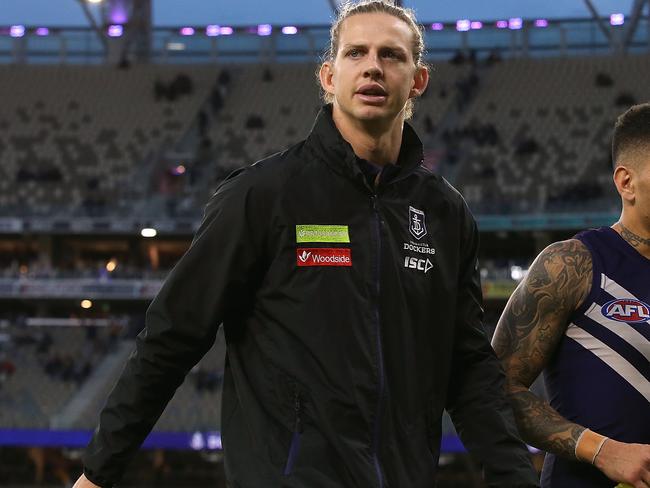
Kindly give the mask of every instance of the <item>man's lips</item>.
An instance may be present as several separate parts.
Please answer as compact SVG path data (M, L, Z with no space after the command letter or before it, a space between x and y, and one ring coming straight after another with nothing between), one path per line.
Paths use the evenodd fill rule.
M355 92L355 96L361 100L367 103L372 104L380 104L386 101L388 95L385 89L381 86L377 84L367 84L362 86Z
M387 96L387 91L380 84L376 83L368 83L359 87L356 91L357 94L376 96Z

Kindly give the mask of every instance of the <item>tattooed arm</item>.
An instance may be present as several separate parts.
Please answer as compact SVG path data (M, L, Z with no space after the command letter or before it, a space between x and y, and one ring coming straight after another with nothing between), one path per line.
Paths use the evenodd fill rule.
M492 344L505 369L507 394L515 412L518 428L525 441L543 450L567 457L574 457L576 443L584 428L563 418L547 403L529 391L529 387L548 362L565 332L570 316L589 294L592 277L592 263L590 253L579 240L569 240L549 245L534 261L526 277L519 285L509 300L497 326Z
M579 240L568 240L550 245L534 261L526 277L511 296L497 326L492 344L505 369L507 395L512 405L520 434L526 442L548 452L574 459L576 444L585 428L564 418L546 402L529 391L529 387L548 362L565 332L570 316L589 294L592 280L592 267L591 254ZM629 483L633 486L650 486L650 445L622 443L613 439L606 439L593 464L612 480Z

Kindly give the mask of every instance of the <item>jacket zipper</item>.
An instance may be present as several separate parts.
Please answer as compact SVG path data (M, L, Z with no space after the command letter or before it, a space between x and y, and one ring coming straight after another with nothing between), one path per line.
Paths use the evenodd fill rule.
M382 414L384 390L385 386L383 353L382 344L379 304L380 296L381 248L381 218L377 204L378 196L374 192L372 198L375 220L375 224L377 244L377 250L375 267L376 279L376 291L375 308L376 342L378 362L378 374L379 378L377 406L373 437L373 458L377 475L379 488L382 488L384 484L379 458L380 424Z
M293 434L285 468L283 473L286 477L292 473L294 464L300 448L300 438L302 430L302 422L301 418L302 408L302 403L297 386L294 391L294 410L295 420Z

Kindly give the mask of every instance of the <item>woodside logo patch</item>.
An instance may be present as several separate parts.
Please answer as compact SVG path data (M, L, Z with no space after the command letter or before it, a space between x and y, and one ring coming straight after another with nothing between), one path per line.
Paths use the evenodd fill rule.
M296 251L296 258L297 266L301 267L312 266L331 266L348 267L352 266L351 251L349 248L298 248Z

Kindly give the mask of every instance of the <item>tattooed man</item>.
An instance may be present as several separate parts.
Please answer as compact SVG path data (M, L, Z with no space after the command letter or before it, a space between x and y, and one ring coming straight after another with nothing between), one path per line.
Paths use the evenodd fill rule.
M614 167L613 179L622 201L621 218L613 226L585 231L566 241L554 243L541 252L507 304L496 330L493 345L506 370L508 396L514 408L520 433L528 443L548 452L542 475L542 487L613 487L616 482L625 482L637 488L650 486L650 258L650 103L631 108L618 119L614 132L612 148ZM542 370L550 402L546 403L529 391L529 387Z

